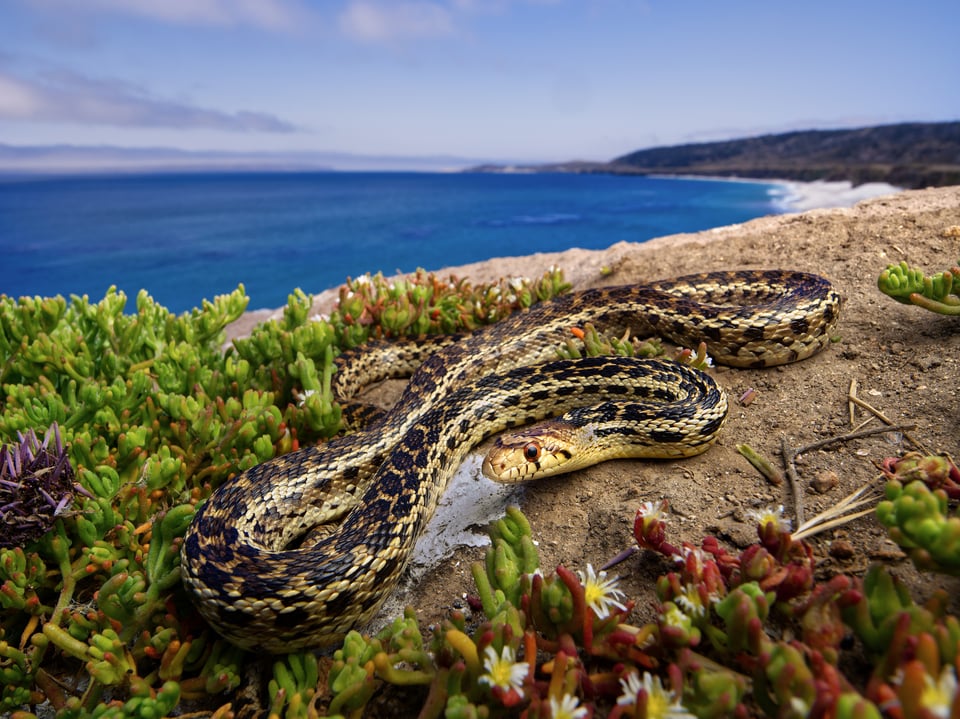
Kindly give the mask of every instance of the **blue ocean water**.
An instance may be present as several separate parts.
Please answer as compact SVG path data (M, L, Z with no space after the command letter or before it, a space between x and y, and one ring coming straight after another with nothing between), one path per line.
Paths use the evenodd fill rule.
M364 272L431 270L497 256L513 256L572 248L604 248L620 240L643 241L654 237L736 223L777 211L774 184L597 175L528 174L326 173L185 174L11 179L0 180L0 295L86 295L97 301L111 284L128 294L128 311L141 287L175 313L199 306L201 301L245 285L251 309L283 306L294 287L313 294Z

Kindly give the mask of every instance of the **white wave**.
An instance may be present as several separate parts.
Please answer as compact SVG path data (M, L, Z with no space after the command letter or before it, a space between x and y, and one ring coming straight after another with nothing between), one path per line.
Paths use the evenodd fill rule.
M776 186L768 191L774 205L779 209L786 212L801 212L814 209L848 207L866 199L900 192L902 188L881 182L867 183L855 186L849 181L825 181L820 180L812 182L778 181Z

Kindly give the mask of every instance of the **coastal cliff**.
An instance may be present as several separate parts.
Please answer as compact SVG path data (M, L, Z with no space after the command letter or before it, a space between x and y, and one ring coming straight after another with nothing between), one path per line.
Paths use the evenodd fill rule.
M908 189L960 184L960 122L908 123L851 129L799 131L715 142L694 143L637 150L606 162L570 162L508 169L512 170L625 174L694 175L782 179L804 181L848 181L855 185L871 182L881 182ZM494 171L507 169L487 166L475 170Z

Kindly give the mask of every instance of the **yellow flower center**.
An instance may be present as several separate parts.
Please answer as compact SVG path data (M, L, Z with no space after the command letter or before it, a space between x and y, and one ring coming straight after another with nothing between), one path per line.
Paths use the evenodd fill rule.
M493 664L490 670L490 676L493 684L505 688L511 686L511 663L499 660Z
M598 606L599 602L606 597L604 590L597 583L591 582L587 582L585 589L585 600L587 605L593 607Z
M648 719L657 719L661 717L666 717L670 714L671 704L670 697L664 692L655 692L648 694L647 709L647 715Z
M936 716L947 716L953 701L952 693L944 686L945 682L935 682L931 678L927 677L920 699L920 705L929 710Z

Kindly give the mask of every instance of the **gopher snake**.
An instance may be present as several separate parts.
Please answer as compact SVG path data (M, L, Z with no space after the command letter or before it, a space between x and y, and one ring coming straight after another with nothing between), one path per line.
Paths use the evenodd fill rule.
M838 317L841 298L827 281L814 275L775 271L746 271L695 275L649 285L594 289L566 295L505 319L427 357L392 410L371 427L320 446L307 447L256 466L219 487L197 513L181 547L183 579L204 617L223 635L241 647L281 652L336 643L353 627L369 619L398 580L413 544L432 514L450 475L474 444L496 432L558 414L587 403L631 402L649 415L651 401L663 404L647 434L647 456L696 454L710 446L726 415L726 400L709 376L670 361L609 358L556 361L556 353L573 327L590 323L604 331L657 335L689 347L704 339L715 361L739 367L763 367L803 359L823 348ZM613 434L632 434L636 425L632 422Z

